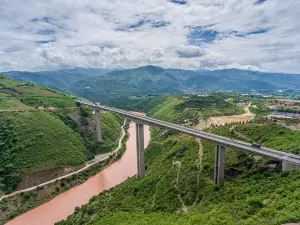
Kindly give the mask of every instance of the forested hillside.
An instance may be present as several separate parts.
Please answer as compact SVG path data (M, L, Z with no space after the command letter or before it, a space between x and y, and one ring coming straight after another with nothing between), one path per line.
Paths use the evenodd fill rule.
M153 66L146 66L137 68L110 72L104 76L93 77L83 80L78 81L69 88L70 91L82 97L90 99L94 101L102 101L107 103L112 99L122 96L170 94L179 93L210 92L222 92L226 91L241 92L248 92L254 90L268 92L276 91L280 89L297 89L300 83L300 79L299 75L292 74L288 74L266 73L252 71L232 69L211 71L194 71L175 69L165 69Z
M65 90L72 84L79 80L83 80L93 76L100 76L106 74L112 70L106 69L96 69L76 68L73 69L66 69L54 71L29 72L21 71L17 71L5 72L4 74L10 78L20 80L33 82L33 83L46 86L57 89L61 90Z
M280 89L291 90L298 90L300 83L300 75L294 74L264 73L256 71L229 69L210 71L198 71L175 69L166 69L150 65L136 68L119 70L114 71L107 69L77 68L53 71L27 72L14 71L4 73L8 76L14 79L33 82L37 84L43 85L77 95L93 101L101 101L107 103L117 98L132 96L153 95L183 93L208 92L223 92L227 91L238 92L248 92L252 90L267 92L276 92Z
M299 169L289 172L280 172L280 164L262 157L242 153L232 149L226 149L225 174L225 186L214 185L213 176L215 145L207 141L196 139L192 137L163 129L152 129L151 142L145 153L146 157L146 175L143 179L132 178L110 190L102 193L80 209L76 209L75 213L65 221L58 223L59 225L84 224L184 224L254 224L279 224L296 222L300 221L299 207L297 203L300 199ZM260 123L234 124L208 129L213 133L237 139L251 141L260 143L264 146L296 154L300 146L298 139L300 132L294 131L277 124L258 122ZM179 123L182 115L176 109L176 105L182 112L192 105L177 98L168 98L164 103L151 110L153 117ZM219 104L222 109L224 104Z
M5 193L9 193L14 191L18 188L27 188L39 184L57 176L63 172L65 167L72 170L84 166L87 160L92 159L95 155L105 153L114 149L117 145L116 141L120 135L122 120L119 116L106 112L102 116L103 141L97 144L95 130L95 119L91 110L83 108L77 108L75 99L66 95L48 88L38 86L31 83L20 81L15 81L0 74L0 188L0 196Z

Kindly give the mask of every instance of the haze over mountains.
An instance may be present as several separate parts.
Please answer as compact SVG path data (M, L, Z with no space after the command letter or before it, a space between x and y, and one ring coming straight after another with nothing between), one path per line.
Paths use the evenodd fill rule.
M26 81L28 81L42 85L45 85L57 89L66 89L73 83L79 80L87 79L87 77L104 75L113 70L107 69L82 68L75 68L73 69L65 69L53 71L28 72L24 71L16 71L4 72L5 75L11 78Z
M12 78L28 81L58 89L67 91L95 101L105 101L109 99L121 96L141 95L152 94L180 93L205 92L227 91L240 92L246 92L251 90L266 91L276 91L280 89L298 89L300 84L300 75L294 74L267 73L255 71L232 69L209 71L196 71L176 69L166 69L150 65L137 68L112 71L104 69L89 69L79 68L66 70L35 72L6 72L4 74Z

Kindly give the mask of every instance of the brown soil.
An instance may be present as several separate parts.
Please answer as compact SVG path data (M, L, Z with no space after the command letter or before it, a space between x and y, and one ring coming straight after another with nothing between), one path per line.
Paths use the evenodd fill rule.
M249 122L250 121L254 118L254 114L252 114L249 110L248 106L246 106L245 108L244 106L245 113L241 115L223 116L210 117L212 118L210 119L214 121L213 124L219 125L223 125L227 123L245 122Z
M0 88L0 92L2 92L15 96L19 95L20 93L13 89L9 88Z
M22 179L18 186L17 190L21 190L29 188L46 182L50 180L52 180L56 178L70 173L80 169L84 167L85 165L86 164L82 164L80 165L72 166L61 168L55 168L38 172L30 174L27 174L23 175Z

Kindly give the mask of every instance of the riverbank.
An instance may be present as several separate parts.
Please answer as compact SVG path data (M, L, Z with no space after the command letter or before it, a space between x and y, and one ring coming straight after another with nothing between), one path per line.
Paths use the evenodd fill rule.
M112 155L120 150L122 146L122 141L126 134L126 132L124 129L125 126L127 122L127 119L125 119L123 124L121 128L122 130L122 135L118 143L118 147L112 152L104 154L102 154L102 156L99 155L93 159L87 162L85 167L82 168L78 170L68 174L54 179L38 185L22 190L17 191L7 195L2 196L0 199L0 201L4 199L18 194L32 191L38 188L41 188L45 186L53 183L66 178L70 177L74 175L82 172L93 166L98 163L107 159Z
M122 133L122 138L119 139L119 145L113 154L102 159L87 165L82 169L56 179L45 183L41 187L41 185L24 190L20 191L17 193L13 193L7 196L0 201L0 225L1 225L10 220L21 214L26 212L44 203L49 201L54 198L58 195L76 186L81 184L86 181L89 177L93 176L101 171L111 164L118 156L124 153L126 146L126 142L128 138L128 131L129 123L124 121Z
M123 148L103 162L101 162L96 166L99 169L94 169L95 167L91 167L95 176L91 177L91 173L84 172L79 174L76 174L71 177L67 178L71 182L77 183L71 187L66 187L67 183L61 180L56 183L52 184L54 187L58 187L62 189L70 189L56 196L49 197L47 200L36 205L41 205L7 223L10 225L16 225L20 224L25 225L34 225L36 224L51 225L65 218L73 213L75 208L87 203L89 199L103 191L108 189L124 181L129 177L136 175L136 149L135 142L136 138L135 131L135 124L131 123L129 129L129 138L127 142L123 138L122 145L126 144L127 151ZM145 130L146 141L145 146L148 146L150 135L148 126ZM31 194L29 197L29 201L31 202L38 197L38 194ZM21 200L28 202L26 195L30 193L25 193ZM48 192L46 187L39 191ZM78 180L82 182L78 185ZM122 152L125 152L121 158ZM85 178L85 182L81 181ZM98 173L100 169L102 172Z

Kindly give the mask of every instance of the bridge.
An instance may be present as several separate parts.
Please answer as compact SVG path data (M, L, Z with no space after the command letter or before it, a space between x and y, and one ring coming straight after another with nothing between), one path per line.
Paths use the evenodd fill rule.
M179 125L144 116L141 116L129 111L113 108L98 104L93 104L81 101L77 101L78 104L91 107L95 111L97 140L101 142L101 125L100 121L101 117L100 110L108 111L116 113L129 119L136 123L137 167L137 173L138 177L144 177L145 175L144 143L144 125L155 126L176 130L186 134L210 141L216 144L214 178L215 184L224 185L225 148L233 148L247 153L260 155L269 158L282 162L281 163L283 171L290 170L300 167L300 156L268 148L255 146L249 143L244 142L220 136L189 128Z

